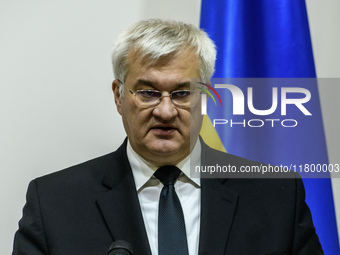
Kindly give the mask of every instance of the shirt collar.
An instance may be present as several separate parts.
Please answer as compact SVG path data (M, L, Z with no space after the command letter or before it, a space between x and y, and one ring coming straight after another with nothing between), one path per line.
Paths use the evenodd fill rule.
M145 160L138 154L133 150L128 139L127 150L127 156L132 170L137 192L152 178L154 173L158 168L158 167L150 163ZM181 168L182 173L178 179L183 182L191 182L194 186L200 187L200 178L194 177L190 177L190 164L195 165L200 165L201 145L199 139L198 139L191 153L184 159L176 165L180 170Z

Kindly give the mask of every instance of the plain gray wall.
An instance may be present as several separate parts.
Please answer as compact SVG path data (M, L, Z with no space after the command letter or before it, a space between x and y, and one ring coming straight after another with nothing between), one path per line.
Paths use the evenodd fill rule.
M158 0L103 0L99 1L85 0L69 0L51 1L45 0L19 1L4 0L0 1L0 119L0 157L1 185L0 254L11 254L13 237L22 214L22 208L25 202L25 195L29 181L38 176L47 174L115 150L121 143L125 136L120 117L116 112L111 90L112 74L110 59L110 54L113 42L124 28L142 19L155 17L181 20L199 25L200 1L194 0L181 1L177 0L166 1Z
M200 0L145 0L141 1L131 0L103 0L99 1L81 0L46 1L40 0L23 1L2 0L0 4L0 82L0 156L1 186L0 249L2 254L11 254L13 236L22 213L28 182L36 177L50 173L112 151L122 142L125 136L119 115L116 112L111 90L112 74L110 60L110 52L114 40L123 29L140 19L157 17L181 20L199 25ZM340 12L340 7L337 1L330 1L327 6L324 1L311 0L307 3L311 17L312 33L318 73L326 77L339 77L340 73L337 26L340 22L336 13ZM336 130L327 128L326 124L327 138L329 153L333 162L340 163ZM328 113L334 112L334 105L324 100L323 111ZM336 202L340 200L340 190L336 190ZM333 92L326 89L326 93L335 96Z
M323 117L329 160L331 164L340 164L340 137L339 133L340 121L340 104L339 100L340 90L340 47L339 43L340 39L340 31L339 27L340 23L340 0L306 0L313 47L317 76L321 78L338 78L337 80L327 81L322 81L319 90ZM340 178L332 178L333 193L337 218L338 234L340 229Z

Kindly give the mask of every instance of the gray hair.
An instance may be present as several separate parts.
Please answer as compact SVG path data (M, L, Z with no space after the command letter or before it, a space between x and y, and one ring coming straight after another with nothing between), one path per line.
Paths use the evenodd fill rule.
M177 21L154 19L149 20L143 20L133 25L120 35L113 48L112 55L112 62L115 79L119 79L123 84L128 70L127 56L131 50L136 50L140 55L141 59L146 58L150 62L155 61L170 54L177 54L183 50L189 49L193 49L196 53L200 62L200 68L199 72L201 77L198 77L204 82L209 81L214 72L216 53L215 45L205 32L193 25ZM123 94L123 86L120 86L120 93Z

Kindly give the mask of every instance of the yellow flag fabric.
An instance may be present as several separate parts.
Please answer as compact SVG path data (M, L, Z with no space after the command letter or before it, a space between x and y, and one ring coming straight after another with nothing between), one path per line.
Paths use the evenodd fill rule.
M204 115L203 120L202 128L200 134L206 144L212 148L225 152L226 152L226 150L222 143L220 138L218 134L213 126L211 121L208 115Z

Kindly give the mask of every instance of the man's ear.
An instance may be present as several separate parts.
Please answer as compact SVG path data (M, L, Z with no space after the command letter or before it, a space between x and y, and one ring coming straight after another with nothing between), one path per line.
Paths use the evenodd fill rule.
M117 108L117 112L118 111L121 116L122 114L122 104L121 102L122 98L119 91L119 86L121 85L119 81L117 79L112 82L112 89L114 96L115 103Z

